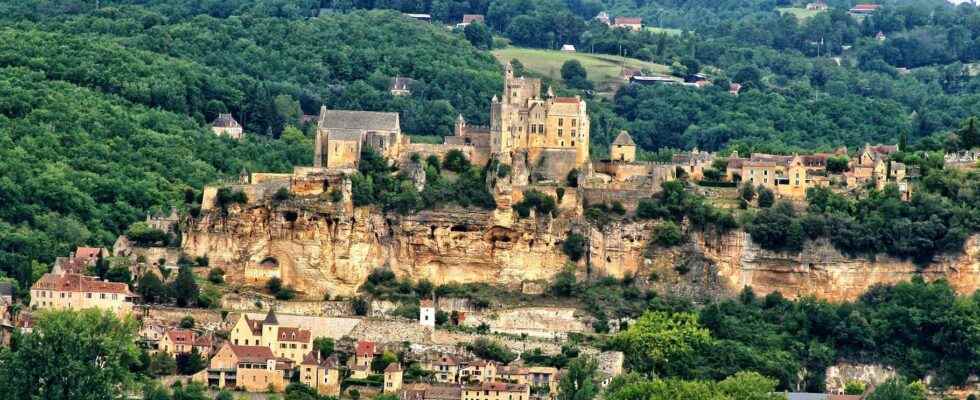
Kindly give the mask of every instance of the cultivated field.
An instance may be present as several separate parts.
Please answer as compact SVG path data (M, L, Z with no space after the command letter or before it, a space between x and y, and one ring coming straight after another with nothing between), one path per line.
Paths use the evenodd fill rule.
M812 17L824 11L808 10L804 8L796 7L780 7L776 9L781 13L789 13L794 15L800 20L804 20Z
M494 50L493 55L502 63L506 63L513 59L518 59L526 69L549 78L560 80L561 76L560 70L564 62L573 59L578 60L587 71L589 79L596 84L596 88L602 92L613 91L624 82L621 76L623 67L636 68L660 74L667 74L670 68L665 65L647 62L632 58L601 54L577 53L569 53L556 50L548 50L509 47L502 49Z

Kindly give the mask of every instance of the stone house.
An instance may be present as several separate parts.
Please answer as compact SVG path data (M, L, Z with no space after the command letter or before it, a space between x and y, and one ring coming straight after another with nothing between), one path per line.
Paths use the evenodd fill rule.
M642 18L636 17L616 17L612 26L613 28L617 28L626 29L634 31L642 31Z
M294 364L291 360L274 356L269 348L264 346L241 346L225 343L212 359L208 368L199 372L192 377L193 381L205 384L212 387L237 389L252 392L265 392L269 391L282 392L290 380Z
M59 310L67 309L76 310L95 308L110 311L120 316L129 315L132 311L133 304L131 300L135 295L130 292L127 284L121 283L102 281L96 278L73 273L45 273L31 288L31 309L36 310L52 309Z
M315 138L314 167L333 169L341 168L352 169L357 167L363 143L385 157L396 159L401 152L402 138L398 113L358 111L329 110L324 106L320 111Z
M321 395L339 397L341 389L340 385L341 381L341 377L339 361L336 356L324 357L317 350L313 350L304 357L303 361L300 365L300 382L314 389Z
M225 114L223 113L218 116L211 124L212 132L219 136L227 136L233 139L239 140L243 138L243 126L236 121L230 113Z
M458 360L450 356L442 356L433 366L434 378L436 382L443 383L458 383L459 375L460 364Z
M493 382L497 381L497 367L496 362L484 360L477 360L468 362L459 366L459 382Z
M403 369L399 363L391 363L383 370L383 393L394 393L401 390L403 382Z
M362 340L357 342L355 346L354 357L349 359L349 365L352 367L365 367L370 368L371 364L374 359L376 352L376 342Z
M167 353L173 355L185 353L191 353L196 339L196 333L187 329L171 329L165 333L159 342L159 350Z
M699 181L704 179L704 170L711 167L715 157L713 153L700 151L695 147L692 151L688 152L677 153L672 156L672 163L685 172L692 180ZM725 171L720 171L723 175Z
M420 301L420 316L419 321L420 325L425 326L431 328L435 328L436 310L433 301L428 299L425 299Z
M469 25L475 22L485 23L485 16L481 14L464 14L460 23L455 26L459 28L464 28Z
M526 400L530 399L530 387L527 385L493 382L487 382L476 385L469 385L463 386L462 391L461 400Z
M412 384L408 385L398 392L399 400L459 400L463 397L461 387L456 385L420 384Z
M808 177L808 170L804 164L803 158L798 155L786 156L756 153L747 158L739 158L736 154L729 158L726 170L726 178L733 182L745 182L755 186L765 187L782 196L800 199L805 198L807 188L811 187L813 183Z
M161 214L147 215L145 222L152 228L168 233L176 233L176 229L179 222L179 215L176 209L172 207L169 214Z
M537 366L507 365L498 368L498 380L518 384L527 385L538 388L546 388L549 394L557 394L559 373L558 369L553 367Z
M252 320L246 314L242 314L232 329L230 335L230 340L233 345L240 346L261 346L266 347L278 357L290 360L295 364L301 363L305 355L312 350L312 336L311 331L294 327L280 326L274 310L270 309L264 320Z
M817 2L812 2L807 4L806 6L806 10L811 11L825 11L829 8L827 4L825 2L821 1L815 1Z

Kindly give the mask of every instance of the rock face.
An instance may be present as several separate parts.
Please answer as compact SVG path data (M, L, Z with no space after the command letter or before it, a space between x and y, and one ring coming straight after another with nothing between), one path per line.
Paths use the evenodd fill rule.
M764 250L752 241L747 233L737 232L725 235L695 235L695 247L716 265L718 274L726 287L738 289L750 284L758 295L778 291L787 297L793 298L809 295L833 301L851 300L858 297L875 284L905 281L918 274L929 280L944 278L960 293L969 293L980 288L980 235L970 236L964 247L964 252L959 254L938 256L927 267L919 267L909 260L901 260L886 256L879 256L874 259L848 257L840 253L826 240L807 242L802 252L795 254L780 253Z
M398 275L416 279L427 279L436 284L455 282L486 282L519 288L524 281L547 280L561 270L567 260L558 246L568 228L559 220L548 217L519 220L510 226L497 222L513 220L510 215L502 216L499 210L472 210L428 211L409 216L387 215L370 208L358 208L348 212L340 207L293 203L289 204L252 206L244 209L234 206L225 215L218 211L210 212L191 222L183 237L183 250L191 256L208 255L212 264L226 269L228 280L241 282L247 269L256 268L271 257L275 259L282 281L309 296L323 294L351 296L375 268L387 266Z
M834 301L854 299L875 284L903 281L920 274L927 279L946 278L959 292L966 293L980 288L980 236L970 237L962 254L940 256L923 269L909 261L882 256L875 259L845 257L826 241L808 242L801 254L776 253L762 249L740 230L728 234L694 233L687 247L665 249L650 246L651 232L657 222L613 222L600 230L585 223L579 213L567 209L557 218L546 216L516 219L508 206L493 210L457 209L424 212L403 216L319 200L293 200L204 212L200 218L186 221L182 250L192 257L207 255L213 265L223 267L230 282L243 282L247 269L275 267L277 276L309 298L352 295L374 269L385 265L402 278L427 279L435 284L481 282L504 285L514 289L544 286L569 263L560 246L570 230L582 233L590 240L586 258L578 262L579 277L631 275L650 280L655 289L688 297L701 298L731 295L750 284L759 295L777 291L790 298L810 295Z

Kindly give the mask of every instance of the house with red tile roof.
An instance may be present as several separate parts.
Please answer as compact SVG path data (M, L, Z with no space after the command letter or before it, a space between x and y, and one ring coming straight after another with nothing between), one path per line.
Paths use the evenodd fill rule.
M849 14L856 16L866 16L871 14L878 10L881 6L880 4L866 3L860 3L862 4L857 4L849 10Z
M164 334L159 343L159 350L167 353L173 355L192 352L196 338L195 332L187 329L181 329L171 329Z
M77 310L95 308L111 311L119 315L126 315L132 312L132 299L136 296L131 293L127 284L103 281L96 278L75 273L46 273L31 287L31 300L30 307L35 310L44 309L69 309Z
M231 330L229 339L232 345L259 346L265 346L270 348L276 356L289 359L297 364L302 362L304 356L312 350L312 343L313 339L311 331L297 327L287 326L281 326L274 310L270 308L265 318L261 320L252 319L243 313Z
M334 354L326 358L317 350L313 350L305 356L300 366L300 382L314 389L321 395L339 397L341 386L340 362Z
M628 30L638 31L642 30L642 18L636 17L615 17L612 27L617 28L630 29Z
M226 342L210 361L209 368L201 371L193 376L192 380L212 387L236 389L251 392L267 392L270 388L276 392L282 392L289 382L296 363L288 359L275 356L269 347L263 346L237 346Z

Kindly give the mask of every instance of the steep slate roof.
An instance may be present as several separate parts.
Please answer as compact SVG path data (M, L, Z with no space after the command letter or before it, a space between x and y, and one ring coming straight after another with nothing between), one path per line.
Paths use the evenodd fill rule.
M212 123L212 127L233 128L237 128L242 126L234 119L230 113L228 114L220 114Z
M262 323L263 323L263 325L267 324L278 325L278 320L277 318L273 307L270 307L270 308L265 318Z
M243 346L228 344L233 352L239 359L239 361L254 362L267 362L268 360L276 358L269 347L263 346Z
M632 139L628 132L622 129L613 142L612 145L631 146L636 146L635 142Z
M395 131L399 130L399 122L398 113L361 111L330 110L322 106L318 122L319 128L328 130L335 129L339 129L365 131Z
M581 99L574 97L555 97L553 102L559 103L576 104L580 103Z
M301 365L312 366L320 366L328 369L336 367L339 363L339 359L334 355L324 358L321 357L318 350L313 350L305 355Z
M125 283L108 282L100 281L95 278L71 273L66 273L62 275L58 275L50 273L45 273L32 287L32 289L39 290L47 290L67 292L82 292L111 293L127 295L131 294L128 287Z

